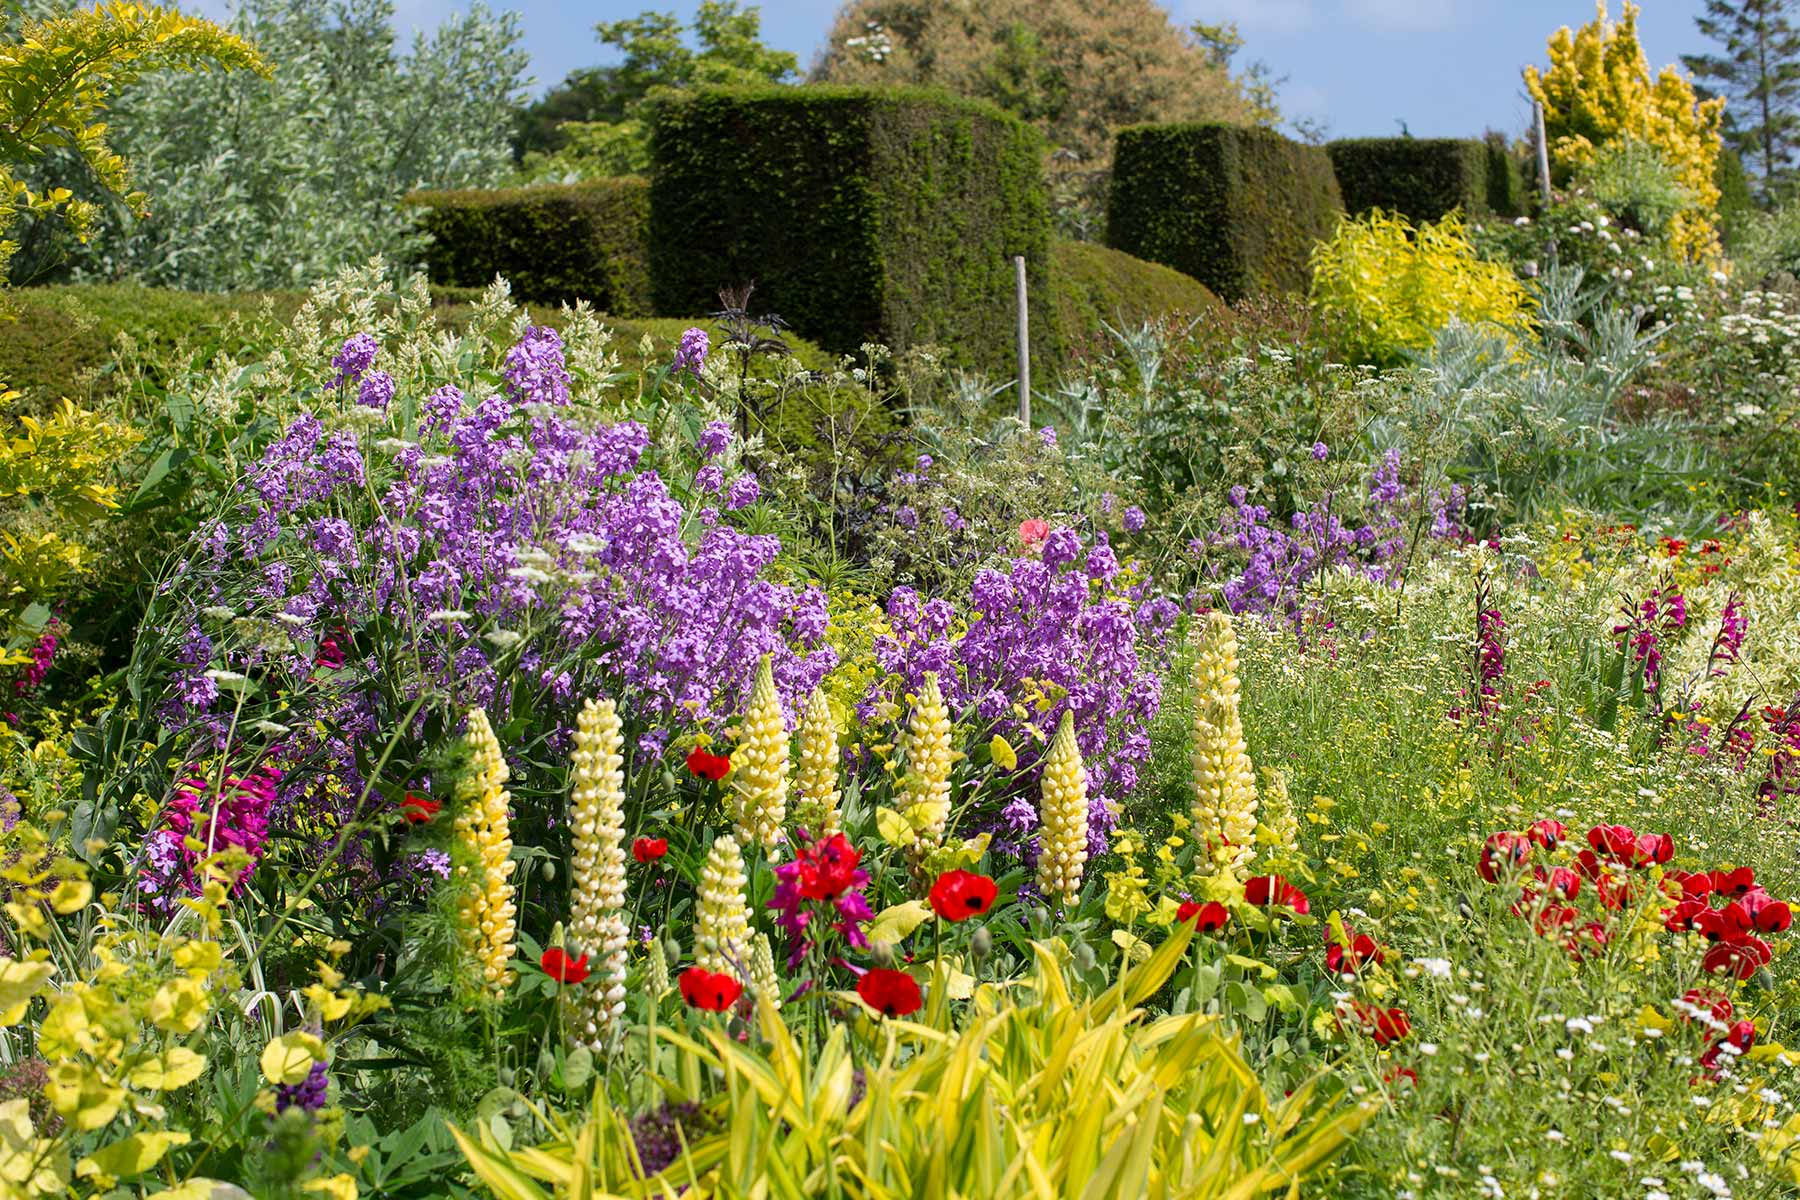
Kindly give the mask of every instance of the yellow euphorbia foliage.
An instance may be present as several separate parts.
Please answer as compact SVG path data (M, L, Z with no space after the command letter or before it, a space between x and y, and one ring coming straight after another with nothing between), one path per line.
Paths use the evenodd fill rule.
M1716 211L1720 195L1714 180L1720 149L1724 99L1698 100L1690 82L1671 64L1652 79L1637 33L1638 6L1627 1L1619 22L1609 21L1605 0L1598 0L1595 20L1573 32L1565 26L1548 40L1549 67L1545 72L1529 65L1523 73L1528 90L1543 107L1554 173L1565 174L1592 161L1598 147L1630 139L1649 144L1661 152L1694 202L1692 210L1676 216L1671 241L1677 251L1693 261L1715 257L1719 251Z
M1509 265L1481 260L1467 237L1461 217L1454 213L1415 228L1402 217L1377 209L1359 218L1344 217L1332 237L1316 246L1312 255L1311 305L1321 316L1339 350L1357 361L1388 365L1403 361L1407 352L1429 350L1437 333L1454 320L1495 330L1507 336L1530 325L1531 299Z

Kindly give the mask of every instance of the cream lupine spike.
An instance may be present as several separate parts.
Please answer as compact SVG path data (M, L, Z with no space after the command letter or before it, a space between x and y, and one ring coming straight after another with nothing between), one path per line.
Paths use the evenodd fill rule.
M748 916L745 899L746 878L743 857L737 841L729 834L720 834L713 843L702 871L696 925L696 963L708 971L741 976L740 965L749 949Z
M738 746L732 757L732 781L734 785L734 835L740 843L760 845L765 851L774 851L782 838L789 787L789 740L779 695L774 684L771 657L763 656L749 703L742 717Z
M574 737L573 780L570 804L572 847L571 939L576 953L593 955L592 978L583 994L582 1040L595 1050L605 1044L624 1012L628 933L624 918L625 888L623 733L614 700L589 700L580 712Z
M766 1005L773 1011L778 1012L781 1006L780 989L775 969L772 947L766 934L757 931L753 939L753 947L749 965L750 988L759 1006Z
M799 761L795 782L795 821L816 838L826 838L840 831L839 786L840 757L836 722L822 688L815 687L808 700L799 727Z
M457 868L463 884L461 904L464 943L481 969L482 986L497 997L515 978L509 964L514 956L516 926L508 808L511 799L505 788L510 772L484 710L477 708L469 714L466 740L472 755L471 775L463 782L464 795L454 829L468 856Z
M1072 713L1066 712L1048 751L1041 781L1041 841L1037 863L1037 886L1045 896L1060 895L1065 903L1073 904L1080 890L1088 851L1088 779L1075 737Z
M907 808L921 810L924 819L919 831L919 841L925 849L941 844L950 813L951 724L950 716L935 673L927 672L912 709L904 741L906 772L903 785Z
M1229 615L1217 609L1210 614L1200 636L1196 669L1196 695L1191 750L1194 796L1194 837L1203 851L1208 847L1214 869L1241 872L1253 855L1257 805L1255 781L1242 730L1236 640Z

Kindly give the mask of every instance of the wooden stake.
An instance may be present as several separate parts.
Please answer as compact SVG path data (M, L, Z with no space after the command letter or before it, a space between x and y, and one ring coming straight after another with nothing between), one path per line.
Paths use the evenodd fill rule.
M1031 404L1027 285L1026 262L1024 256L1014 256L1017 312L1018 398L1020 420L1028 429L1031 424Z

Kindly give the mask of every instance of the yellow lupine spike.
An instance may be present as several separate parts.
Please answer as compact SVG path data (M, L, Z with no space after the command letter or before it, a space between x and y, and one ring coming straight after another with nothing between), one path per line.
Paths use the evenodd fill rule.
M625 888L623 730L614 699L586 701L574 733L573 774L570 807L572 849L570 939L577 954L592 955L592 978L584 992L578 1033L586 1044L597 1050L608 1041L624 1010L628 931L624 920Z
M799 727L799 763L795 781L796 804L795 821L816 838L825 838L840 831L839 786L840 757L836 722L822 688L816 686L808 699Z
M902 787L908 810L922 815L915 844L922 854L942 843L951 808L950 770L952 761L950 713L943 697L936 673L927 672L912 710L903 740L906 771Z
M771 656L762 657L753 691L742 719L739 744L732 758L732 781L734 788L734 836L743 845L755 844L772 852L782 840L789 787L789 742L781 700L774 684Z
M1196 671L1196 690L1191 749L1194 833L1200 856L1196 863L1204 870L1242 872L1254 854L1257 802L1253 770L1242 731L1236 638L1229 615L1219 609L1210 613L1200 634Z
M469 715L466 740L472 755L471 769L461 785L461 807L454 829L468 855L456 868L462 887L461 911L463 940L481 973L481 988L498 997L516 978L509 964L514 956L516 926L509 818L510 797L505 788L510 772L484 709L476 708Z
M735 837L722 833L712 844L700 878L695 929L697 964L710 972L741 975L740 966L749 950L748 913L745 899L746 877L742 853Z
M1072 906L1079 892L1088 855L1088 778L1075 737L1072 713L1066 711L1049 749L1041 782L1041 840L1037 863L1037 885L1046 898L1058 896Z

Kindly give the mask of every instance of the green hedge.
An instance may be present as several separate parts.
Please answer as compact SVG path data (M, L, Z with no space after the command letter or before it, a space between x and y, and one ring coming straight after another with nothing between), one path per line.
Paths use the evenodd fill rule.
M510 189L419 192L406 198L418 210L422 227L432 236L424 258L430 280L449 287L484 287L498 275L508 278L515 296L527 301L560 302L584 299L599 312L625 317L650 316L649 233L650 187L644 179L626 178Z
M1470 218L1488 213L1490 158L1487 145L1474 139L1372 138L1335 141L1327 146L1347 210L1355 215L1378 208L1401 215L1416 223L1436 220L1457 209Z
M1178 271L1096 244L1058 239L1053 246L1056 341L1066 350L1076 352L1099 343L1106 335L1101 324L1130 327L1169 314L1198 315L1223 311L1222 301L1202 283Z
M1003 372L1014 358L1014 255L1025 255L1034 303L1034 345L1040 357L1055 357L1047 298L1051 236L1039 138L1033 129L993 107L925 90L810 87L700 90L656 103L652 115L651 272L656 312L713 310L721 288L755 283L752 312L773 312L832 352L854 352L864 341L879 341L898 351L922 343L936 344L959 364Z
M1328 235L1344 207L1329 157L1322 148L1295 143L1270 130L1215 124L1140 125L1121 130L1116 142L1109 210L1108 242L1112 247L1189 274L1230 303L1253 295L1305 292L1310 281L1309 256L1314 244Z
M1533 204L1520 158L1507 146L1503 135L1490 134L1484 143L1487 152L1486 199L1488 212L1494 216L1515 217L1530 214Z

